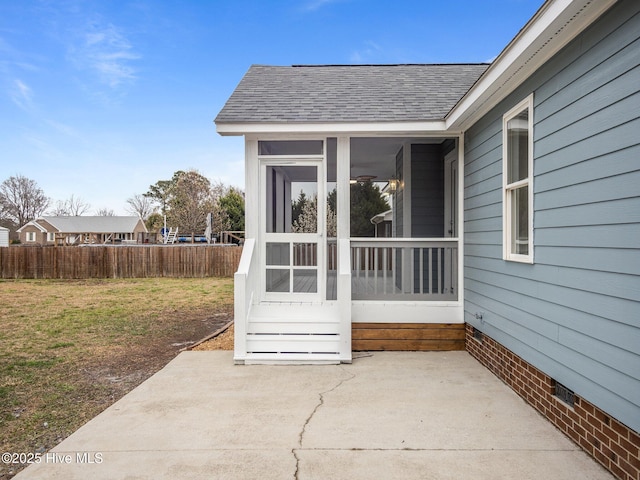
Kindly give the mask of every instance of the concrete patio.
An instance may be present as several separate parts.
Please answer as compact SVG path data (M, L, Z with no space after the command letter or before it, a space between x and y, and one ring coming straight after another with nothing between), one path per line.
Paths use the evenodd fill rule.
M289 479L553 479L580 478L584 480L614 478L465 352L430 353L384 352L357 354L352 365L326 366L234 366L231 351L183 352L162 370L91 421L41 458L41 463L25 469L15 479Z

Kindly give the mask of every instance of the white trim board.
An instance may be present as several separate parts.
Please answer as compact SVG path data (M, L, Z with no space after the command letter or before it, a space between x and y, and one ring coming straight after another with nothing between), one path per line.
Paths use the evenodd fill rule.
M282 134L298 133L319 134L326 136L336 136L347 133L351 136L355 134L385 133L406 136L412 136L418 134L433 133L451 136L452 132L447 132L445 121L425 121L423 122L372 122L350 123L220 123L216 124L216 129L219 134L223 135Z
M352 323L464 323L464 308L461 302L385 302L369 301L365 302L351 301Z
M590 25L614 4L616 0L551 0L546 2L503 50L475 84L450 112L446 118L446 128L466 130L512 92L555 54Z

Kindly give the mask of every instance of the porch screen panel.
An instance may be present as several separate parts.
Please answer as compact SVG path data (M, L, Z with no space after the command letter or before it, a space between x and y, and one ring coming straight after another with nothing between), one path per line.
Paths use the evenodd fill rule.
M316 293L318 288L317 281L317 270L313 269L294 269L293 272L293 291L297 293Z
M317 233L317 166L302 166L296 165L294 166L268 166L267 170L265 194L266 210L266 233Z
M317 236L319 227L318 216L318 163L295 163L284 162L265 165L266 171L265 181L264 210L266 225L265 260L264 280L266 293L318 293L319 254Z
M290 265L290 254L289 243L283 242L269 242L266 246L266 264L269 266L286 266Z
M293 264L295 266L302 266L306 267L313 266L317 266L317 243L293 243L293 257L294 255Z
M285 140L283 141L258 141L258 154L261 156L282 156L305 155L323 155L323 140Z
M290 292L290 271L287 269L270 269L266 268L266 292Z
M326 300L337 300L337 223L338 218L337 199L337 138L331 137L327 139L326 185L326 233Z

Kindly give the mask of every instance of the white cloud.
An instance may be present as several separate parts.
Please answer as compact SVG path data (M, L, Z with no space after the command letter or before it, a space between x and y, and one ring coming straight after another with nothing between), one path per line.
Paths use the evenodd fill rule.
M19 51L8 43L1 35L0 37L0 72L9 72L15 70L14 66L23 71L32 72L39 72L40 70L38 66L28 60L33 59L34 55L32 54L26 54Z
M138 60L141 56L134 52L132 45L126 37L118 28L111 24L103 25L93 22L88 25L80 34L78 44L70 48L70 54L73 61L80 68L92 71L97 75L101 83L105 84L114 89L123 84L133 82L136 78L136 71L132 64L133 60Z
M10 98L17 106L26 111L31 111L33 108L33 91L29 86L19 79L15 79L9 93Z
M318 10L323 7L330 4L337 3L344 0L308 0L303 6L303 11L314 11Z
M77 138L81 138L80 133L73 127L69 125L56 121L48 119L43 120L57 132L66 136L71 137Z
M371 41L365 42L363 47L358 50L352 52L349 59L353 63L376 63L375 59L380 57L383 53L383 49L377 44Z

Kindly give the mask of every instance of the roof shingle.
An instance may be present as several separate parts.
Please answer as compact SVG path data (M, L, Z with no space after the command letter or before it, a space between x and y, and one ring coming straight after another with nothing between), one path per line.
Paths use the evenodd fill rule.
M252 65L216 118L215 123L294 123L419 121L442 120L487 68L489 64L440 64L418 65L409 65L293 66L289 67Z
M60 232L71 233L129 233L134 231L140 219L134 216L43 216L36 220L42 219L58 229Z

